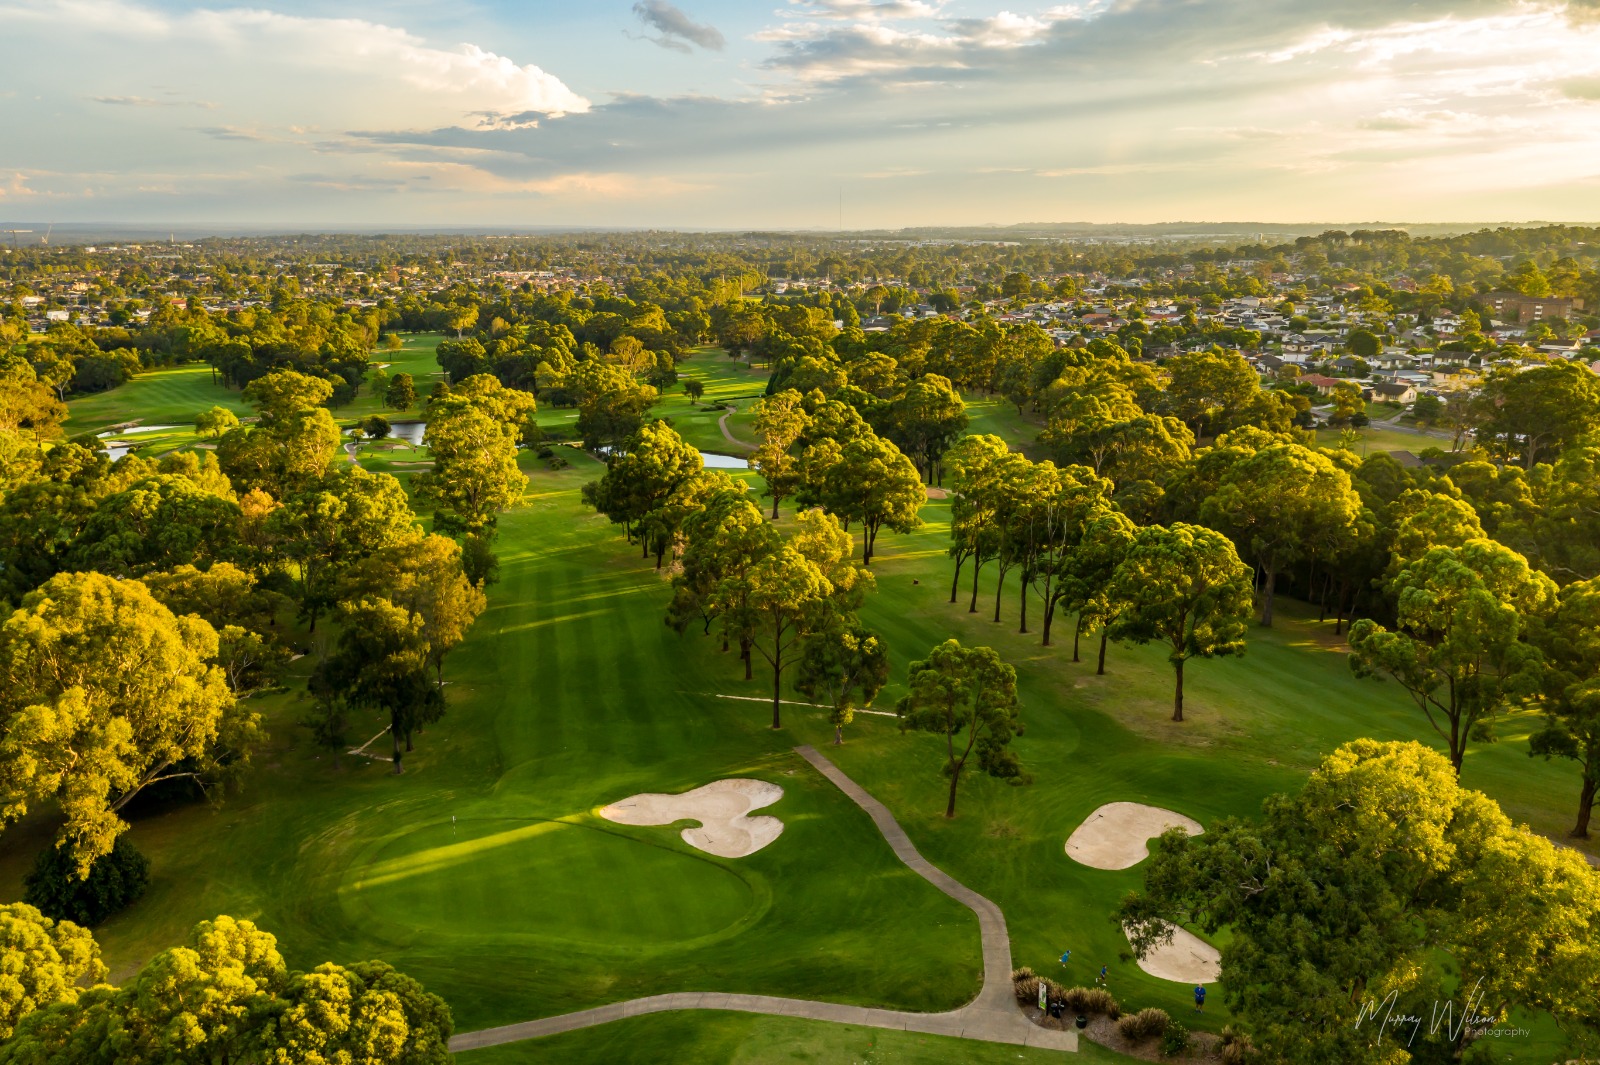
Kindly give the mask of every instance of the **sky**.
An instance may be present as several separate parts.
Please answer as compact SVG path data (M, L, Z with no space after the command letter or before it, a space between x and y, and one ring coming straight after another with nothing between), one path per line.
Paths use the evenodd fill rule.
M1600 0L1107 0L1003 6L969 0L366 0L354 3L258 0L259 7L166 0L0 0L0 221L205 222L296 226L461 225L831 229L1064 222L1600 221Z

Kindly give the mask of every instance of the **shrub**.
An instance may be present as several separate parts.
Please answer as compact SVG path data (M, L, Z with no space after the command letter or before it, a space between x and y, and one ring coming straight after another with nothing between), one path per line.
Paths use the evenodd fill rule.
M1158 1052L1165 1057L1174 1057L1182 1054L1188 1049L1190 1041L1190 1034L1188 1029L1180 1023L1175 1021L1168 1021L1162 1033Z
M141 897L149 882L149 862L124 834L117 837L111 852L98 858L91 867L87 879L78 879L76 862L68 850L52 847L40 853L32 870L25 879L23 900L54 920L69 920L85 927L95 926Z
M1120 1015L1120 1006L1110 992L1102 988L1092 988L1076 987L1065 991L1064 998L1069 1010L1078 1014L1091 1015L1102 1014L1116 1020Z
M1122 1016L1117 1024L1118 1033L1130 1041L1135 1042L1162 1035L1169 1023L1169 1018L1166 1012L1158 1008L1146 1008L1136 1013Z
M1024 1005L1037 1002L1038 984L1038 978L1031 967L1024 966L1013 970L1011 976L1014 987L1014 993L1018 1002Z
M1228 1065L1240 1065L1255 1059L1256 1051L1248 1035L1233 1025L1225 1025L1222 1030L1219 1046L1221 1060Z

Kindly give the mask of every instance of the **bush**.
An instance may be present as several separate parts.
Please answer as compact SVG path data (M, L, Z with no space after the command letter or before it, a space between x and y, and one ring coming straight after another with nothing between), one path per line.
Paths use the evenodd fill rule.
M1175 1021L1169 1021L1162 1033L1158 1052L1165 1057L1174 1057L1182 1054L1188 1049L1190 1041L1190 1034L1188 1029L1180 1023Z
M1162 1035L1170 1023L1167 1013L1159 1008L1146 1008L1136 1013L1121 1017L1117 1024L1118 1033L1128 1040L1136 1042Z
M1077 1014L1090 1015L1105 1015L1114 1020L1120 1016L1120 1006L1110 992L1102 988L1076 987L1066 990L1063 997L1069 1010Z
M116 839L112 851L93 862L87 879L78 880L76 862L67 849L52 847L40 853L32 870L25 879L23 900L54 920L69 920L85 927L93 927L137 900L145 892L149 879L149 862L124 834Z
M1219 1046L1220 1059L1227 1065L1237 1065L1254 1060L1256 1054L1254 1046L1247 1034L1232 1025L1225 1025L1222 1030Z

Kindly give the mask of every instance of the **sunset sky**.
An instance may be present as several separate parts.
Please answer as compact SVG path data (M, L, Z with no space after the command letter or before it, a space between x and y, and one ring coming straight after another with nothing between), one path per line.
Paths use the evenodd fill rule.
M119 0L0 0L0 220L199 221L330 226L359 223L835 228L845 228L1059 221L1499 221L1600 219L1600 0L1558 4L1447 0L1117 0L1004 7L961 0L645 0L320 3L268 0L260 8Z

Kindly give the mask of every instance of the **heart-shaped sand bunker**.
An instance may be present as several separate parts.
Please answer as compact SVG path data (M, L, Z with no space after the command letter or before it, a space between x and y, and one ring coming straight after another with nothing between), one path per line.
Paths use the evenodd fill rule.
M1191 835L1203 834L1204 829L1198 822L1175 812L1138 803L1116 802L1100 806L1075 830L1066 843L1066 853L1080 863L1097 869L1116 870L1130 868L1149 856L1148 841L1175 827L1184 829Z

